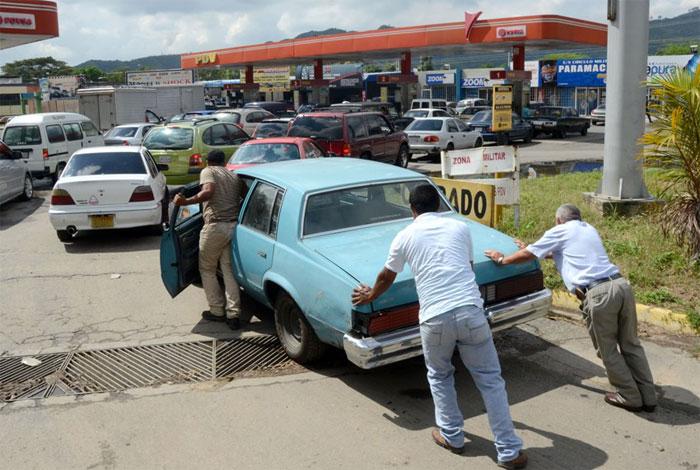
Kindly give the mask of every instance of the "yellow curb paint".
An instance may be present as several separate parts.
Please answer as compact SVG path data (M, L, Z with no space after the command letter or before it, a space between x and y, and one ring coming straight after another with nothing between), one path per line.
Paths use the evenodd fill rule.
M638 320L655 325L676 333L698 335L689 325L685 315L680 313L676 313L668 309L649 306L637 303L636 306ZM564 291L553 291L552 307L568 310L578 311L580 302L574 295Z

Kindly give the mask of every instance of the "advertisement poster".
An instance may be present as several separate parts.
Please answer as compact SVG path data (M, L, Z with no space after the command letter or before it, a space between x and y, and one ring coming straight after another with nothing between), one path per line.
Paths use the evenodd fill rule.
M492 128L495 132L512 130L512 86L500 85L502 86L493 86Z
M189 85L193 84L193 70L155 70L153 71L131 72L127 72L127 85L132 86L156 87L167 86Z
M84 85L84 78L80 76L48 76L49 98L52 99L71 98L76 96L76 93L79 88Z
M540 74L539 72L540 81L539 86L557 86L557 60L545 60L539 62L539 66Z
M557 61L556 80L558 86L575 87L604 87L606 82L607 67L607 63L606 59L563 59Z

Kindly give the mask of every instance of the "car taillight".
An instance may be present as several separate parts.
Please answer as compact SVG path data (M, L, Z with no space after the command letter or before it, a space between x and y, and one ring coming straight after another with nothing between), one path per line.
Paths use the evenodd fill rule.
M345 143L343 145L342 151L342 155L345 156L350 156L351 154L351 148L349 144Z
M67 191L62 189L53 189L51 197L51 205L76 205L73 199Z
M439 137L437 136L432 135L424 137L424 142L433 143L439 142Z
M154 195L150 186L137 186L134 190L130 199L129 202L139 202L150 201L154 200Z
M199 154L194 154L190 156L189 162L189 166L193 167L197 167L202 166L202 156Z
M44 148L43 150L42 148L42 155L43 159L47 159L49 158L49 154L48 149Z
M418 321L419 303L409 305L389 310L382 311L370 317L366 323L361 329L365 335L372 336L394 330L409 326L417 325Z
M544 289L544 278L541 270L537 270L520 276L505 279L489 284L479 286L481 295L486 305L504 301Z
M122 143L122 145L126 146L130 145L128 141L127 140L123 140Z

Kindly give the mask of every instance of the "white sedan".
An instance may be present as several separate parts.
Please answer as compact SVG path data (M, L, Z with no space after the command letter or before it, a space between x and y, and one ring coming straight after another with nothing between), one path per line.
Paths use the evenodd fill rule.
M73 154L52 190L49 217L60 241L68 242L77 231L152 226L159 230L162 224L167 221L169 197L164 174L168 165L157 164L146 148L132 146L83 148Z
M411 153L425 152L432 156L437 156L441 151L477 147L483 146L483 139L479 130L471 130L461 119L447 118L419 118L412 121L404 131L408 136Z

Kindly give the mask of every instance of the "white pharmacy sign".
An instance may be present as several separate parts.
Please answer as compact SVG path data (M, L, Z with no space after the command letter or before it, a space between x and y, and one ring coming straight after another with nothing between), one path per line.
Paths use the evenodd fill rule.
M517 170L516 153L514 146L491 146L471 149L457 150L446 152L442 152L441 156L442 174L443 178L448 177L469 176L474 175L513 172Z

